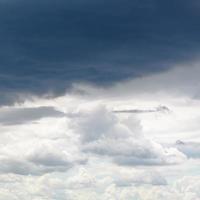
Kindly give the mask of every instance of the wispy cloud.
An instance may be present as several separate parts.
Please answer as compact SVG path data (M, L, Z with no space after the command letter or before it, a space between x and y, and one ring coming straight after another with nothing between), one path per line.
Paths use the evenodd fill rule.
M141 109L131 109L117 110L112 111L115 113L134 113L136 114L149 113L159 112L168 113L170 112L170 109L166 106L159 106L153 109L143 109L145 110Z

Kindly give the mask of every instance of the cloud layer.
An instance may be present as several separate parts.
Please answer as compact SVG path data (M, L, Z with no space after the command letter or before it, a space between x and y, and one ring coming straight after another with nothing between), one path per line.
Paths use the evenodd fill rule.
M25 98L24 103L16 103L12 106L6 106L0 107L0 199L23 199L42 199L101 200L133 199L142 200L167 200L171 199L180 200L199 200L198 188L200 179L199 168L199 144L200 140L199 133L200 106L198 95L198 64L194 64L192 71L185 67L177 67L169 71L141 78L137 78L105 88L82 84L75 84L72 91L59 97L37 97Z
M121 0L97 1L85 0L84 2L79 0L71 1L57 0L59 1L47 0L40 1L36 0L28 3L24 0L17 1L11 0L7 2L3 0L0 3L1 46L0 53L0 84L1 104L15 103L18 93L25 94L50 95L61 94L75 82L89 82L103 86L129 78L139 77L172 68L177 63L181 63L198 57L199 51L199 30L196 28L199 24L198 3L193 0L189 2L185 0L171 0L167 2L163 0L150 0L137 1Z

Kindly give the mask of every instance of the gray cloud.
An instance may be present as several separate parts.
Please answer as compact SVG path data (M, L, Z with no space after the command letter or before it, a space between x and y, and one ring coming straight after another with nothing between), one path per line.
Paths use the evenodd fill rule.
M135 109L119 110L115 110L112 112L117 113L135 113L137 114L148 113L161 112L166 113L170 112L170 109L166 106L159 106L153 109L143 109L145 110L139 109Z
M42 118L49 117L62 117L66 115L64 113L57 110L53 107L49 107L41 106L43 107L17 108L2 108L0 111L0 124L7 125L11 125L22 124L32 122L38 120Z
M113 112L109 111L103 106L98 106L92 110L88 112L83 112L78 119L74 119L74 123L73 127L76 133L80 135L82 142L82 148L84 152L104 156L108 156L116 163L120 165L128 165L132 166L137 165L168 165L180 163L186 159L186 156L175 148L166 148L159 144L150 140L146 139L143 135L141 131L140 122L134 118L130 118L128 122L120 122L114 114ZM135 125L133 126L129 126L130 124Z
M66 171L73 166L72 163L64 164L66 165L52 166L48 166L40 165L38 162L37 164L30 162L27 160L23 158L8 156L4 156L4 158L0 158L1 165L0 166L0 173L3 174L10 174L29 175L42 175L46 173L49 173L57 171L58 172L62 172Z
M108 85L132 77L138 77L168 69L174 66L173 64L194 58L199 52L199 30L195 27L199 26L199 16L195 1L179 0L168 1L162 0L153 0L133 1L125 0L93 1L89 0L83 1L78 0L70 1L58 0L28 1L22 0L16 1L10 0L8 1L0 1L0 21L1 31L0 36L1 40L0 55L0 82L1 104L10 104L18 100L14 94L31 94L42 95L47 94L60 95L75 82L88 82L100 85Z
M13 159L7 158L9 159L0 159L1 163L0 168L0 173L3 174L10 174L29 175L33 175L37 176L42 175L47 173L56 172L64 172L71 168L73 166L72 163L69 163L69 165L59 166L44 166L37 164L37 165L32 163L25 160Z
M190 158L200 158L200 143L196 142L184 142L180 140L176 142L175 146L178 150L182 152Z
M76 152L71 152L71 150L61 146L62 143L53 143L49 141L49 143L45 145L42 141L38 140L37 143L29 141L23 143L19 146L15 145L8 147L5 149L1 148L0 165L0 173L3 174L10 174L8 173L23 175L42 175L47 173L58 172L65 172L71 168L76 165L83 165L88 161L85 157L80 155ZM13 152L9 150L19 147ZM25 144L28 143L28 145Z

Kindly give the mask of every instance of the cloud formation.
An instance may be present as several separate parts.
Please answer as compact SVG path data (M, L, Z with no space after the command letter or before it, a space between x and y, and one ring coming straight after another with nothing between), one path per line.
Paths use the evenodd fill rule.
M91 199L98 200L119 199L130 200L134 199L141 200L199 200L198 190L199 186L199 116L199 99L193 95L198 93L198 64L191 71L186 68L177 68L167 72L127 81L107 88L97 87L81 84L73 86L75 90L60 97L38 98L33 97L22 103L0 108L0 189L0 199L19 200L31 199L80 200ZM112 111L127 111L132 111L121 114ZM184 77L193 80L185 83ZM173 82L175 79L177 87L175 88ZM177 138L182 141L175 144ZM179 79L174 78L181 74ZM167 82L171 83L167 88Z
M5 200L131 200L199 200L200 176L199 168L200 162L200 138L199 134L200 104L200 68L199 55L200 51L199 28L200 17L199 13L200 5L196 0L91 0L0 0L0 122L0 199Z
M98 154L99 155L110 156L117 164L124 165L159 165L176 164L181 162L186 159L185 155L180 152L174 148L164 148L159 144L150 140L146 139L142 134L140 125L138 120L134 118L129 118L124 122L120 122L114 114L103 106L100 105L93 109L84 113L77 120L74 120L75 125L75 131L79 134L82 139L83 145L83 149L85 152ZM127 125L131 124L135 124L131 128Z
M102 200L112 199L116 200L118 197L123 200L130 200L134 199L141 200L169 200L173 198L175 200L196 200L200 197L198 192L199 184L199 177L185 177L176 181L175 185L167 186L158 185L154 186L147 186L143 187L139 186L129 187L119 187L113 182L109 180L109 178L99 181L96 180L92 175L82 169L79 173L69 180L55 177L55 176L46 175L41 177L25 177L17 175L8 175L10 176L0 175L1 179L0 184L2 186L0 190L0 198L7 200L16 200L20 199L24 200L29 198L38 199L48 199L46 200L57 199L63 200L66 199L73 200L92 199L97 200L104 199ZM10 189L13 189L11 194ZM98 188L98 190L94 190Z
M40 119L47 117L63 117L65 114L59 111L52 107L48 107L42 106L42 107L24 108L4 108L0 110L0 124L6 125L10 125L23 124L39 120Z
M142 109L135 109L121 110L115 110L112 112L119 113L134 113L138 114L136 113L140 114L143 113L147 113L162 112L166 113L170 112L170 109L168 107L164 106L159 106L154 109L140 110Z

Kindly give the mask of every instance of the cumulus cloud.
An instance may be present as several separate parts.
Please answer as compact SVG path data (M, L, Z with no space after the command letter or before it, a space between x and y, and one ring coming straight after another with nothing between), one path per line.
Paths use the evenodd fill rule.
M78 165L84 165L92 156L105 158L109 158L111 162L124 166L145 166L178 164L186 160L186 156L175 148L167 148L149 139L144 136L140 122L134 115L121 120L118 116L105 106L97 103L88 108L83 105L76 113L73 117L63 114L64 112L60 111L53 113L62 117L56 117L50 118L52 111L48 116L50 106L45 108L46 114L45 111L40 119L41 115L37 115L38 119L36 124L17 123L7 127L4 131L1 136L3 140L0 144L1 146L1 155L0 159L3 164L0 167L0 173L30 174L37 175L58 171L63 172L68 170L72 167ZM25 110L31 117L26 120L35 119L34 109L29 109L23 108L20 112ZM36 108L39 113L43 110L43 106L41 110ZM6 146L3 141L8 141ZM19 113L18 108L16 113Z
M200 177L185 177L176 181L173 185L149 185L143 186L139 185L129 186L127 185L122 187L117 185L117 184L108 178L105 178L96 180L94 176L83 170L80 170L77 175L73 175L71 179L66 179L62 177L58 174L50 175L44 175L40 177L13 175L0 175L0 198L6 200L18 200L20 199L25 200L30 198L35 200L38 199L45 199L49 200L53 199L66 200L64 199L75 200L83 200L87 199L100 200L109 200L107 199L118 200L116 199L125 200L168 200L172 199L177 200L198 200L200 197L199 189L200 185Z
M20 147L22 148L28 152L23 152L20 150L14 150L17 152L5 152L1 149L0 163L1 161L0 169L0 173L3 174L8 174L10 173L24 175L41 175L47 173L55 172L58 171L63 172L68 170L76 164L85 164L83 163L87 160L83 157L78 157L75 153L75 152L70 152L70 151L66 149L62 151L57 149L60 147L55 144L54 145L50 144L51 149L47 149L50 148L44 145L43 144L43 148L38 148L38 145L29 142L30 147L27 147L24 143L24 145ZM20 146L15 145L12 147L7 146L8 151L11 150L16 147ZM74 153L73 156L69 153ZM31 147L33 149L30 151ZM40 143L39 140L38 143Z
M66 121L62 118L47 118L39 121L35 124L22 124L9 127L1 136L2 139L0 143L0 163L1 161L0 169L0 173L12 173L26 175L30 174L35 175L40 175L57 171L61 171L63 172L68 170L75 165L79 165L84 164L87 160L85 156L80 152L78 142L74 136L66 132ZM52 125L49 127L49 123Z
M83 177L78 179L80 180L74 181L76 189L69 188L69 182L73 183L71 180L67 180L60 177L56 177L55 175L46 175L39 177L33 177L31 176L27 177L16 175L0 175L0 186L1 184L0 193L0 198L7 200L18 200L20 199L25 200L30 198L35 200L38 199L46 199L48 200L55 199L66 200L64 199L77 200L83 200L87 199L100 200L118 200L116 199L125 200L168 200L172 199L175 200L197 200L200 198L199 189L199 177L185 177L177 181L174 185L168 186L142 186L118 187L115 183L108 180L103 181L98 183L98 190L94 190L93 184L91 184L91 180L93 182L93 178L91 179L91 176L82 172Z
M100 155L108 156L113 159L113 161L121 165L156 165L175 164L180 163L186 159L186 156L175 148L164 148L159 144L148 139L143 136L141 130L141 126L138 120L134 118L129 118L124 121L119 121L117 117L111 111L107 110L104 106L101 105L96 107L89 111L85 111L77 120L74 120L74 128L78 135L79 134L82 140L83 146L83 151L88 153L92 153ZM135 126L128 127L132 122ZM129 122L127 121L132 120Z

